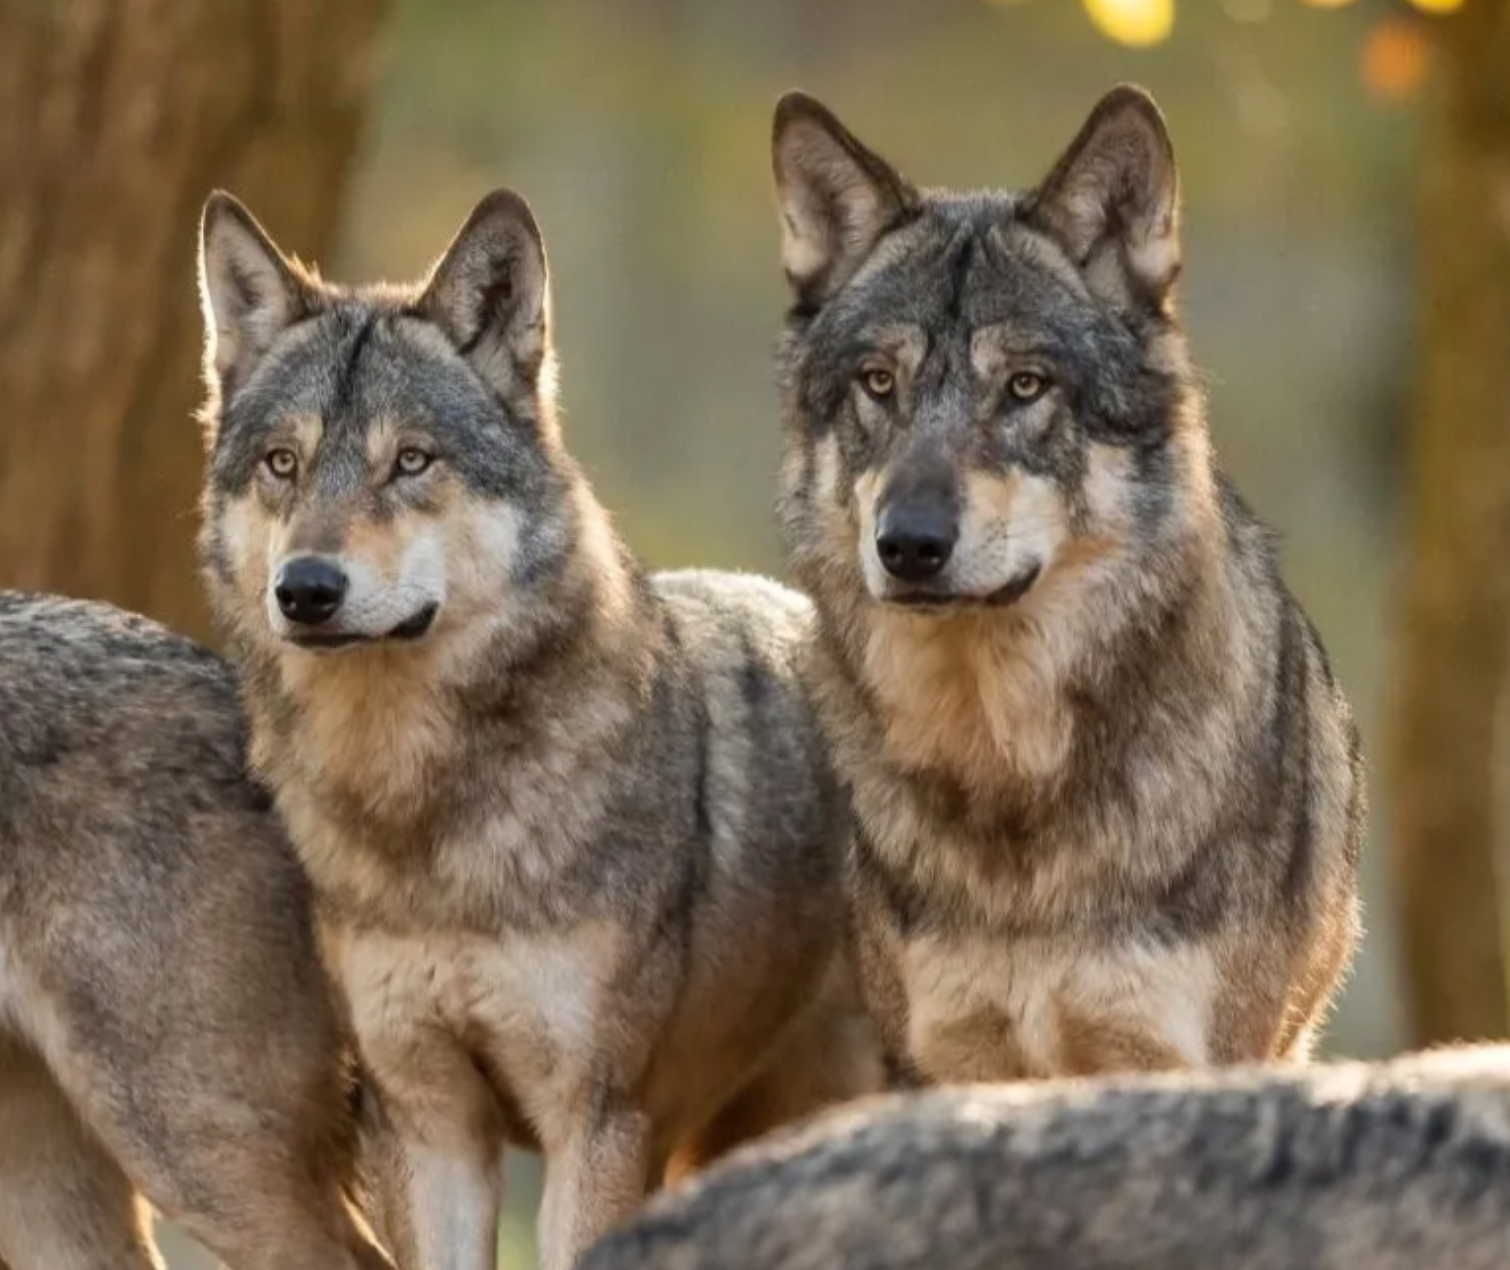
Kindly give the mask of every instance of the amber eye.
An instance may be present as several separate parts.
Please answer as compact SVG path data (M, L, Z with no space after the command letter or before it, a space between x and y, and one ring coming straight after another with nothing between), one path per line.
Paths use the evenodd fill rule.
M266 456L265 463L270 473L277 478L285 481L293 479L298 469L298 458L293 450L286 448L272 449Z
M398 452L395 465L396 474L404 476L415 476L425 471L431 465L432 457L424 451L414 447L405 447Z
M1013 374L1008 383L1009 392L1019 402L1028 402L1037 399L1046 391L1048 384L1045 377L1035 372L1023 372Z
M881 400L890 397L894 391L895 383L894 375L890 371L879 368L872 368L861 371L860 383L868 395L877 400Z

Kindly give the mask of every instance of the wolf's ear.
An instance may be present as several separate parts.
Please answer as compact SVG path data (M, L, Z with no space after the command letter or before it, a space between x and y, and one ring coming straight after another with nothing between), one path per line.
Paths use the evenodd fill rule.
M1082 271L1094 293L1124 307L1148 305L1161 309L1178 275L1180 263L1178 178L1172 144L1161 112L1150 95L1139 87L1121 84L1102 97L1078 135L1040 186L1030 195L1024 210L1025 218L1058 239Z
M781 222L783 267L800 301L817 306L833 296L851 278L884 233L901 223L917 208L917 194L897 172L858 141L825 106L804 93L789 92L781 97L775 109L772 146L773 172Z
M548 269L542 236L529 206L521 196L509 190L495 190L477 205L435 268L416 307L440 327L490 386L501 393L524 382L535 383L549 348L550 326Z
M282 330L306 313L310 300L306 285L249 211L231 194L218 190L209 197L202 211L198 269L201 303L206 333L206 361L224 386L246 378Z

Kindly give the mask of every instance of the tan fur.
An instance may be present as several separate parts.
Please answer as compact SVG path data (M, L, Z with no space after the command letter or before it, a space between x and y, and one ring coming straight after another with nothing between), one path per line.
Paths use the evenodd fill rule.
M1060 1045L1058 1071L1067 1076L1091 1076L1109 1072L1174 1070L1191 1066L1189 1056L1158 1036L1154 1030L1118 1020L1106 1014L1080 1014L1066 1007L1059 1016Z
M375 1096L367 1142L381 1163L374 1206L399 1259L412 1270L487 1270L492 1266L504 1144L540 1149L547 1165L538 1228L542 1267L563 1270L665 1178L679 1180L744 1139L881 1084L880 1054L844 961L842 871L848 811L829 770L805 677L813 614L803 597L762 579L700 572L647 576L615 536L609 517L562 446L555 417L543 248L523 202L502 192L483 202L417 295L307 288L301 300L357 377L384 361L364 386L390 397L381 408L334 401L309 482L279 480L257 452L263 431L222 441L203 534L213 599L238 648L258 770L267 778L318 896L326 961L345 999ZM335 573L333 608L301 616L280 579L300 565ZM247 231L244 211L207 212L207 257ZM436 461L403 481L391 465L402 436ZM210 289L210 302L236 315L244 297ZM423 388L456 410L404 404Z
M911 1063L925 1078L935 1078L938 1072L947 1072L951 1082L966 1083L1007 1079L1025 1079L1035 1073L1021 1044L1017 1025L1006 1013L984 1007L977 1012L959 1011L943 1019L935 1026L913 1027Z
M1099 1035L1107 1038L1099 1050L1108 1058L1179 1054L1182 1065L1201 1065L1211 1058L1206 1037L1216 984L1208 954L1196 949L1160 955L1135 945L1104 951L1081 950L1047 941L1020 941L1007 957L993 940L953 938L913 940L902 953L908 1011L908 1050L920 1074L933 1081L1038 1077L1116 1069L1125 1063L1093 1068L1085 1065ZM1004 1048L966 1050L968 1041L1004 1041Z
M858 833L850 869L861 980L896 1069L909 1078L940 1082L1304 1057L1357 944L1364 792L1356 729L1315 632L1284 585L1269 532L1219 474L1171 291L1179 267L1178 184L1166 127L1147 94L1125 86L1107 95L1041 184L1016 193L919 190L854 138L823 105L797 92L778 103L772 137L778 204L828 256L791 280L796 296L778 351L786 442L779 507L793 568L821 613L815 682L837 769L853 793Z
M1005 767L1029 773L1053 771L1068 744L1068 722L1055 702L1041 700L1042 667L1007 641L978 630L993 619L968 617L943 627L924 615L887 612L870 624L864 659L868 681L888 713L886 731L887 754L905 768L920 771L941 763L975 788L992 789Z
M836 960L814 1004L788 1030L776 1059L757 1073L751 1082L700 1132L673 1151L665 1170L664 1185L669 1188L680 1186L731 1151L809 1116L815 1108L826 1108L881 1089L886 1081L873 1028L862 1010L849 964Z

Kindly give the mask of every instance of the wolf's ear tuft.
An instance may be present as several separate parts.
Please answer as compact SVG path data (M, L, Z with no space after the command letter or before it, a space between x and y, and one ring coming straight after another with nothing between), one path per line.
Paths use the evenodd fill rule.
M431 274L416 308L441 328L489 385L501 393L524 382L535 384L549 349L550 328L548 267L541 233L526 200L511 190L495 190L477 205Z
M214 191L202 211L198 267L199 285L206 336L206 368L217 376L223 389L247 378L281 331L306 313L309 302L308 289L255 218L235 197L223 191Z
M917 195L899 174L862 144L818 101L798 91L783 95L775 108L772 145L773 172L782 228L782 264L798 299L812 305L821 305L845 285L885 233L902 222L917 208Z
M1058 239L1083 272L1093 292L1126 308L1145 304L1161 310L1178 275L1180 262L1178 177L1172 144L1161 112L1150 95L1141 88L1121 84L1102 97L1074 141L1025 205L1025 217Z

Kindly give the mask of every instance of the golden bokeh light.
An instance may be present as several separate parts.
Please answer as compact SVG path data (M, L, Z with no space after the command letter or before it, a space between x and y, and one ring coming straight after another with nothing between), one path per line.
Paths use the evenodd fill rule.
M1430 40L1417 23L1406 18L1390 17L1380 21L1370 31L1361 49L1361 73L1365 85L1374 96L1388 101L1403 101L1413 96L1427 76L1430 66Z
M1145 47L1160 43L1170 35L1174 22L1174 0L1084 0L1084 7L1099 31L1116 42L1132 47Z

